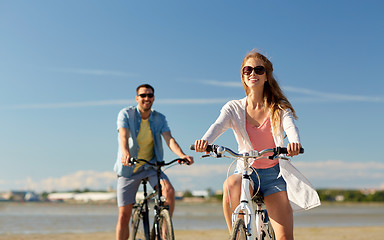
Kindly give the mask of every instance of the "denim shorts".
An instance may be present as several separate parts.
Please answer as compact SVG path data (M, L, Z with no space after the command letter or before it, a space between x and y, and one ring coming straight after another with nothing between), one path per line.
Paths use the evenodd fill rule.
M272 194L277 192L286 191L286 184L285 180L280 176L278 179L279 172L280 174L280 169L279 164L276 164L276 165L270 168L264 169L253 169L253 170L251 174L251 178L254 184L253 185L253 194L255 194L258 189L259 183L259 179L260 177L260 187L259 191L261 192L264 197ZM257 173L259 177L258 179L257 175Z
M119 208L126 205L132 204L136 202L136 194L141 183L143 179L147 178L150 185L154 188L157 184L157 173L155 169L148 169L138 173L128 178L122 176L118 176L117 183L117 203ZM165 180L169 181L168 177L162 172L160 176L161 180Z

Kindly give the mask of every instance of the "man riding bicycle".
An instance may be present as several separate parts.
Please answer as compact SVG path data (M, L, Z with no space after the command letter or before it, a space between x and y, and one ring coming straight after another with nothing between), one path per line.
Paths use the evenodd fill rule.
M180 157L188 160L189 164L193 164L193 157L185 154L172 136L164 115L152 109L152 105L154 101L154 88L148 84L144 84L137 87L136 92L136 100L138 105L134 107L128 107L121 110L118 115L117 123L119 147L118 154L114 169L118 176L117 185L117 201L119 209L119 214L116 229L116 240L126 240L129 236L129 223L136 194L142 179L147 178L152 187L156 187L157 179L156 170L147 164L136 164L132 165L129 161L132 157L146 160L154 163L157 161L163 161L163 156L162 137L173 152ZM165 205L168 205L171 216L172 215L175 203L175 194L174 189L166 175L162 172L161 177L161 182L163 194L166 198Z

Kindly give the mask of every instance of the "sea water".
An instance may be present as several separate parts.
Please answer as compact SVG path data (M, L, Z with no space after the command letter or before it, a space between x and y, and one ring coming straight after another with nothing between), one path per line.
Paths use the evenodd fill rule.
M23 234L36 233L40 234L57 233L107 232L115 231L116 222L118 214L118 210L116 204L78 204L56 203L26 203L0 202L0 234ZM295 227L325 227L332 226L336 227L345 226L384 226L384 204L326 204L308 211L295 213L294 218ZM181 230L195 230L226 229L221 203L194 203L176 202L176 208L173 217L174 228ZM151 216L153 216L152 209Z

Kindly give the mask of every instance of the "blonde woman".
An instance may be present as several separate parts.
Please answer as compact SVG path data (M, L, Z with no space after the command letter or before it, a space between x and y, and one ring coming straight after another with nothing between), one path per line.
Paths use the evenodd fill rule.
M205 152L208 144L212 144L219 136L229 128L233 129L238 145L238 152L248 152L253 149L259 151L267 148L284 147L284 136L288 136L288 156L292 157L298 155L301 147L299 133L294 121L297 117L294 109L282 91L273 75L273 65L265 56L258 52L253 50L246 55L241 66L241 80L247 96L239 100L233 100L224 105L217 120L208 130L201 140L196 140L195 145L196 152ZM266 207L272 223L277 239L293 239L293 210L308 209L320 205L318 195L309 182L287 161L263 159L254 161L252 167L256 169L260 178L260 190L264 197ZM232 210L239 204L241 187L241 167L239 163L234 175L229 176L223 185L223 209L228 229L231 230L231 218ZM258 179L254 171L251 175L254 185L250 187L252 193L258 188Z

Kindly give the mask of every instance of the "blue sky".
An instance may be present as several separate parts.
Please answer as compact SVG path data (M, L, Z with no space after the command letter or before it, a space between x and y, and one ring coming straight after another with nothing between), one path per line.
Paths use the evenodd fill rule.
M246 53L255 48L266 54L273 62L277 79L298 113L298 124L305 151L304 155L293 159L295 166L301 170L317 188L384 188L384 159L379 151L383 146L384 99L383 56L384 28L383 5L381 1L229 1L77 1L20 1L2 0L0 4L0 110L0 191L14 190L59 191L77 188L101 189L115 185L115 176L112 170L116 158L117 144L116 119L118 111L123 107L134 104L135 88L142 83L151 83L155 88L156 99L154 108L166 115L174 136L185 151L195 157L196 164L192 166L175 166L167 171L177 190L220 189L231 159L199 159L199 155L188 150L189 145L202 136L218 115L220 109L228 100L243 98L245 94L240 82L239 68ZM231 131L227 132L215 142L235 149L237 145ZM166 160L177 157L166 149Z

